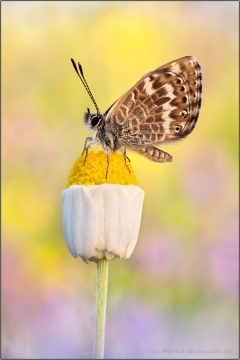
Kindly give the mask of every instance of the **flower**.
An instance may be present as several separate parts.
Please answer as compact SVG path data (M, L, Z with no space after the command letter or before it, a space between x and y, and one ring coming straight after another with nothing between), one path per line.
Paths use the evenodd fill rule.
M141 218L144 195L144 191L138 186L132 167L128 164L131 173L127 168L122 155L113 153L111 155L107 181L105 178L106 172L106 155L102 152L96 153L90 152L84 165L85 156L81 156L76 160L68 178L67 187L62 194L62 220L65 239L69 250L74 257L80 256L85 261L96 261L100 259L105 258L109 261L117 257L121 259L125 259L129 258L133 251L137 241L140 227Z

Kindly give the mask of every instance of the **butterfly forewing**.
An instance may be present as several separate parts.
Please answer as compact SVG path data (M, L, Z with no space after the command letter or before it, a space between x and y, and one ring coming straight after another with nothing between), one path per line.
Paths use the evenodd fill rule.
M128 91L118 100L116 101L106 114L105 122L114 121L122 127L122 141L126 147L130 147L137 151L134 147L153 144L163 143L180 139L188 135L194 128L198 118L201 104L201 97L202 79L200 66L195 58L188 56L173 61L150 72L145 75Z

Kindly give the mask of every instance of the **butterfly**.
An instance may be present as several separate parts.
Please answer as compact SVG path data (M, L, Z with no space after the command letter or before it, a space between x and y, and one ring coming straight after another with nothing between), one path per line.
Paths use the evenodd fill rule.
M85 79L81 65L78 61L78 67L73 59L71 59L74 68L90 97L96 109L96 113L91 113L88 107L84 117L84 121L86 128L92 132L92 136L86 138L83 153L86 151L86 160L89 149L100 143L107 155L107 161L106 178L107 178L111 152L122 151L124 155L125 165L127 159L130 161L126 154L126 149L132 150L144 156L148 159L157 162L171 162L173 156L155 146L162 144L173 142L184 138L192 132L198 119L201 105L202 93L202 71L197 59L189 55L181 58L174 60L147 73L131 88L118 99L112 105L105 113L101 113Z

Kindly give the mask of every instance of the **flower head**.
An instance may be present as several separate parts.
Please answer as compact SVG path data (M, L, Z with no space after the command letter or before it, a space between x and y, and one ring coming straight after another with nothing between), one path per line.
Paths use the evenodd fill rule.
M77 159L72 168L68 177L67 187L62 194L62 204L63 208L62 215L63 229L68 248L74 257L80 256L85 261L96 261L103 258L111 260L117 257L124 259L128 258L131 254L136 244L140 227L142 208L144 196L144 192L138 185L132 167L128 165L131 171L130 173L125 164L123 155L117 154L111 154L108 176L107 180L105 179L106 171L106 155L102 152L96 154L92 152L88 155L85 165L84 162L85 156L81 156Z

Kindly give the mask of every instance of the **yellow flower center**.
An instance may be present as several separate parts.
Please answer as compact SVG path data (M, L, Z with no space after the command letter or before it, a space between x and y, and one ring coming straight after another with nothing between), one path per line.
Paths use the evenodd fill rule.
M130 162L126 160L128 168L127 168L125 163L123 154L111 153L107 179L106 180L107 159L107 155L102 151L95 153L92 151L88 153L88 155L85 164L84 163L86 155L85 153L77 158L68 176L68 180L66 185L66 189L72 185L97 185L107 183L111 184L132 185L138 185L137 180Z

